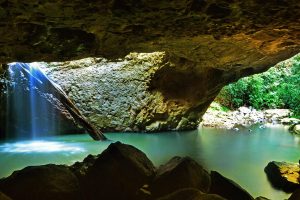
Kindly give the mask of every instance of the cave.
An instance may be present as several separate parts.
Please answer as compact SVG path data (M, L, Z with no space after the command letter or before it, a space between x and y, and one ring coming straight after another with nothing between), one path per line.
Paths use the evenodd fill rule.
M279 111L267 110L260 112L256 103L247 104L263 96L260 92L247 98L246 104L223 99L234 90L222 87L255 74L269 73L257 78L262 86L271 85L276 81L269 69L274 66L281 72L291 73L290 62L299 71L300 33L300 3L295 0L284 1L272 0L265 2L254 0L239 1L207 0L170 1L142 0L80 1L20 1L0 0L0 92L0 199L135 199L139 200L170 199L261 199L299 199L300 183L298 177L292 180L273 179L272 174L286 174L277 171L287 166L272 160L299 162L299 141L298 134L290 135L287 126L296 133L300 127L297 98L298 71L290 76L294 79L292 90L281 81L281 90L287 93L295 92L296 97L285 95L286 100L276 104L273 108L283 109ZM237 103L236 110L225 113L216 101L232 106ZM261 109L268 109L264 103L273 98L262 99ZM248 115L251 120L251 126L243 121ZM30 187L38 184L37 190L32 192ZM298 163L287 167L299 169ZM249 86L244 91L255 90ZM252 123L250 114L256 116ZM218 123L225 127L213 127ZM278 127L273 124L280 120Z

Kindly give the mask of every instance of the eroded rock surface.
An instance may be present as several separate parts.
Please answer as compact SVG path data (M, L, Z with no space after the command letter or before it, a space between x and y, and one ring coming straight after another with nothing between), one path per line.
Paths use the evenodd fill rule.
M200 116L202 116L209 104L218 93L222 86L237 74L233 72L228 72L216 69L204 68L200 71L194 70L187 70L187 66L195 65L186 59L177 59L163 52L156 52L143 54L133 53L129 54L124 60L117 60L113 62L102 58L91 58L69 62L44 64L44 69L49 76L64 89L70 98L75 102L77 106L90 121L104 131L151 131L174 130L185 130L196 129L199 123Z

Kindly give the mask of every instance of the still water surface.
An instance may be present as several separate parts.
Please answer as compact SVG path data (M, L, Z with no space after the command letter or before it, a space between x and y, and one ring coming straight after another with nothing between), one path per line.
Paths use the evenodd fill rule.
M267 180L264 169L268 162L273 160L280 161L298 162L300 155L300 137L294 136L288 133L287 129L281 126L273 127L262 129L258 127L251 127L252 131L245 130L236 132L209 128L202 128L196 131L179 132L147 134L117 133L106 134L113 141L119 141L133 145L145 152L148 156L157 166L164 163L172 157L176 155L183 156L189 156L193 158L203 165L206 169L218 171L227 177L237 182L255 197L260 196L264 196L274 200L280 200L288 198L289 194L273 189ZM22 168L29 165L38 165L50 163L63 164L70 164L81 160L89 154L97 154L103 151L111 142L98 142L94 141L87 135L69 135L44 138L33 141L10 141L0 142L0 177L4 177L10 175L12 171Z

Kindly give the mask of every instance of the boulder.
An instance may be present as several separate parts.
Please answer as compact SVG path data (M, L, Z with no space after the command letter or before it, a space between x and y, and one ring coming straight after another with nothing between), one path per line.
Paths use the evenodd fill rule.
M211 174L211 188L209 193L216 194L217 194L227 199L232 200L252 200L254 199L249 193L236 183L233 181L223 176L217 172L216 171L212 171Z
M300 198L300 188L298 188L298 189L294 191L288 200L299 200Z
M74 174L65 166L59 165L50 164L48 165L28 167L21 170L14 172L10 177L6 178L0 180L0 190L15 200L54 200L78 200L83 199L80 191L79 186L78 180Z
M298 124L293 127L293 132L296 134L300 134L300 124Z
M246 115L246 114L250 114L251 113L251 109L247 107L242 107L238 108L238 111L243 114Z
M156 200L225 200L224 198L214 194L206 194L194 188L186 188L179 190L165 196L159 198Z
M264 113L265 118L269 121L268 122L272 123L276 121L280 121L284 118L285 118L289 117L290 113L290 110L286 109L267 109L269 110L265 110Z
M295 118L283 118L281 121L281 122L283 125L287 125L300 124L300 120Z
M268 164L265 168L265 172L267 175L268 179L272 185L272 186L276 188L281 189L287 192L291 192L293 191L300 186L299 183L299 164L294 163L280 162L273 161L268 163Z
M112 200L117 199L137 199L136 195L141 187L149 182L154 176L155 170L154 166L144 153L132 146L117 142L109 145L109 147L100 154L94 162L93 165L88 168L81 184L85 191L85 195L90 199L108 199Z
M0 193L0 200L12 200L12 199L8 197L8 196L1 192Z
M192 159L188 157L174 157L164 165L160 166L157 172L156 176L150 186L153 196L157 197L169 194L183 188L195 188L204 192L208 192L211 183L209 173L200 166L197 162Z

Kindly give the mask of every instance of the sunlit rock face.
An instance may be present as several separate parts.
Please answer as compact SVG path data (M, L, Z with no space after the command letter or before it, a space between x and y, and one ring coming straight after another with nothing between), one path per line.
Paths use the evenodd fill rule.
M107 60L103 58L90 58L74 61L42 64L44 70L55 82L59 84L88 119L102 130L109 131L152 131L175 130L188 130L197 128L200 119L209 104L219 92L223 85L236 77L236 73L228 71L211 68L204 68L198 69L196 64L185 59L180 59L164 52L157 52L153 53L132 53L128 55L123 59L112 61Z

